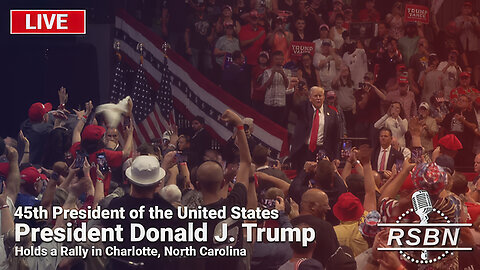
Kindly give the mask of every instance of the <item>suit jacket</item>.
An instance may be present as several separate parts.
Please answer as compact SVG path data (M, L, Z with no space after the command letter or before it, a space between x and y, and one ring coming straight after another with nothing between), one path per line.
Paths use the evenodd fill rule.
M313 105L307 100L302 102L293 108L297 115L297 120L291 145L291 156L295 156L305 143L310 135L312 125L314 112ZM341 129L342 127L339 122L337 112L325 105L325 103L322 107L325 118L324 125L324 130L323 145L328 157L332 160L340 157L340 140L342 133Z
M391 147L387 162L387 170L392 170L393 165L394 165L396 160L399 159L404 160L404 157L402 153L396 150ZM379 145L372 154L371 163L372 161L372 169L376 171L378 170L378 158L380 151L381 147Z

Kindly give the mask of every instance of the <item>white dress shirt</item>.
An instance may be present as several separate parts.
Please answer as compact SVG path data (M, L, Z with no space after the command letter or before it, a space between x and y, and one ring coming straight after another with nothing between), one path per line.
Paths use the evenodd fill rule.
M324 135L325 117L323 108L323 104L318 110L319 116L319 126L317 136L317 146L323 145L324 141ZM313 126L313 122L315 119L315 114L317 111L317 110L312 104L312 107L314 111L312 121L312 128ZM312 130L311 128L310 131L308 134L307 141L307 145L311 144L310 143L310 137Z
M388 148L384 149L381 147L378 158L377 163L377 171L385 171L387 169L387 165L390 151L391 149L391 144ZM384 150L386 150L385 153L385 158L384 167L382 168L380 167Z

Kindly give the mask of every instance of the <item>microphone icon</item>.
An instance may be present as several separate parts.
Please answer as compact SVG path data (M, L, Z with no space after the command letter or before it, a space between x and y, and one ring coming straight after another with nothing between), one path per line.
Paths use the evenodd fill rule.
M427 224L428 222L428 214L432 212L434 210L433 209L429 194L427 191L423 190L419 190L412 194L412 205L413 203L414 212L419 216L420 220L420 224Z
M420 220L420 224L428 224L428 214L432 212L434 210L433 209L429 194L427 191L423 190L419 190L412 194L412 202L414 210L415 213L419 216ZM428 252L427 250L423 250L421 254L421 258L424 260L428 260Z

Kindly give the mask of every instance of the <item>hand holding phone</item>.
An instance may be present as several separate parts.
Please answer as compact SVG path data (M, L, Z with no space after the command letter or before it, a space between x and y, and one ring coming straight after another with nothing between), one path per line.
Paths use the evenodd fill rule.
M422 156L423 154L423 148L421 147L413 147L411 150L411 161L414 163L419 164L423 162Z
M110 168L109 168L105 153L103 152L101 153L97 153L97 165L100 172L105 173L110 171Z

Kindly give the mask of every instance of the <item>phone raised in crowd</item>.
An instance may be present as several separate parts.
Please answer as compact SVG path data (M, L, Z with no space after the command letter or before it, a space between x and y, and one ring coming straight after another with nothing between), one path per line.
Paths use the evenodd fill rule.
M402 159L397 159L395 162L396 171L399 172L402 170L404 160Z
M125 128L129 126L130 126L130 117L128 117L124 116L123 127Z
M75 168L83 168L83 166L85 159L87 156L85 152L80 150L77 150L76 153L76 157L74 163L75 161Z
M346 159L349 157L350 157L350 155L352 147L352 141L350 140L344 140L342 144L341 154L341 158Z
M100 171L101 172L103 173L111 171L110 170L110 168L109 168L105 153L103 152L96 154L97 158L97 165Z
M325 150L321 149L320 149L317 154L316 159L317 162L322 160L326 157L326 153Z
M413 147L411 150L411 161L414 163L418 164L422 163L423 148L421 147Z
M264 208L270 209L274 209L275 207L275 205L276 199L262 199L262 202L261 203Z
M183 151L177 151L177 153L175 155L177 163L180 163L187 162L187 158L184 154L183 156Z

